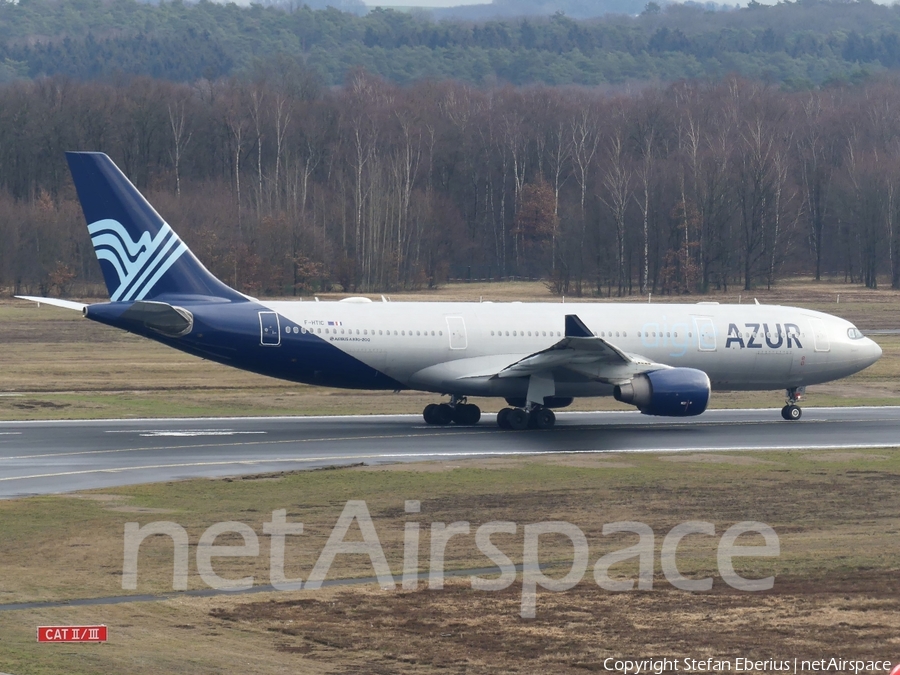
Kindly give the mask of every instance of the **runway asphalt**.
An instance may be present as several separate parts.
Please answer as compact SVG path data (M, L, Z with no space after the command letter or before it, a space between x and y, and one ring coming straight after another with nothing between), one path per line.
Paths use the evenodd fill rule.
M709 411L696 418L681 420L650 417L634 412L559 413L556 428L548 431L504 431L495 426L495 415L485 415L476 427L433 427L424 424L419 415L369 416L0 422L0 498L6 498L190 478L253 474L364 462L368 464L556 452L665 452L792 449L850 449L900 446L900 407L868 407L864 408L806 408L800 422L783 422L778 409Z

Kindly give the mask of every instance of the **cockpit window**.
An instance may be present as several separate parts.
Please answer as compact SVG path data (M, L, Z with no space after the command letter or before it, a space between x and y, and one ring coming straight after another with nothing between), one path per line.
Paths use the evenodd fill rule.
M850 327L847 331L848 337L853 340L860 339L864 337L863 333L854 327Z

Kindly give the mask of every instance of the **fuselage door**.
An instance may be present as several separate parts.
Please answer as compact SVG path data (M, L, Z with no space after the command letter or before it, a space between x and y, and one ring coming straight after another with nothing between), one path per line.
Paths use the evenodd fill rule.
M698 351L705 352L712 352L717 350L715 325L711 317L705 316L693 316L694 323L696 327Z
M463 350L467 348L467 338L466 329L463 317L455 316L448 316L446 319L448 329L450 350Z
M810 323L812 328L815 347L815 352L830 352L830 344L825 325L821 319L815 318L810 318Z
M281 338L279 317L277 313L272 311L259 311L259 316L261 336L260 344L264 346L279 346Z

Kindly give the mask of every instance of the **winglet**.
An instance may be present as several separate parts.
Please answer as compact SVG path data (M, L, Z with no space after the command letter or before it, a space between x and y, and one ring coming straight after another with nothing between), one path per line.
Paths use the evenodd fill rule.
M565 337L594 337L593 334L576 314L572 314L570 315L565 315Z

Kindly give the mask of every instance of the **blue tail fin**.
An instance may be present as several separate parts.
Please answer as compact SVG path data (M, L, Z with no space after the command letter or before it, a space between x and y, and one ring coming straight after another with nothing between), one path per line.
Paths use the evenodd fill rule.
M215 278L191 252L184 243L130 182L106 154L92 152L67 152L67 158L95 251L112 301L138 301L173 295L205 296L240 301L247 298Z

